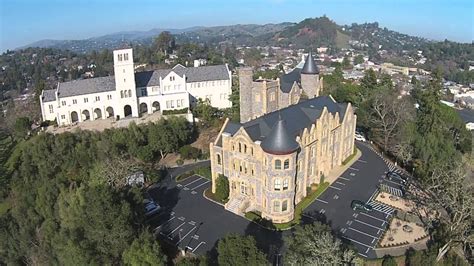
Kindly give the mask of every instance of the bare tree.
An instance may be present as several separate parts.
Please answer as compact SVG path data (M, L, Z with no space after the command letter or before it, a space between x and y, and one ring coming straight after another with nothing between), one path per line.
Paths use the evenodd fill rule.
M401 125L408 120L411 115L409 111L410 109L410 102L404 98L397 99L395 94L388 92L378 94L374 95L372 102L369 122L372 127L372 132L374 133L375 137L380 139L384 150L388 150L390 144L398 132Z
M434 227L434 224L439 222L446 227L445 243L438 251L437 261L441 260L450 249L455 249L462 252L464 256L468 256L473 244L474 236L471 230L473 223L473 210L474 198L473 185L469 182L465 182L466 176L465 165L458 163L453 167L448 167L444 166L434 170L432 174L428 178L422 185L427 196L423 201L429 211L427 219L428 226Z
M96 171L92 178L98 183L105 183L111 186L118 188L124 187L127 183L127 179L131 174L136 173L139 169L138 165L134 162L125 158L121 157L111 159L107 159L102 162L97 166Z

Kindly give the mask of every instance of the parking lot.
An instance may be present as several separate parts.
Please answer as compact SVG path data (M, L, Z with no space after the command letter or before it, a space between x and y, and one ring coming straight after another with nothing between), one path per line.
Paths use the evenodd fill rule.
M347 170L312 204L305 211L305 217L315 220L324 220L330 223L331 227L344 239L350 242L358 251L360 256L371 258L375 258L375 253L373 250L376 246L379 239L387 228L389 219L395 210L392 207L373 201L378 189L382 188L394 195L401 196L402 192L400 183L386 179L385 176L388 171L392 170L382 158L365 144L359 143L357 145L362 152L362 156ZM359 200L365 202L374 209L370 212L354 210L350 207L353 200Z
M317 220L323 220L329 223L335 232L358 250L359 254L364 257L375 258L374 248L388 225L388 220L395 210L386 205L373 201L378 189L382 188L395 195L402 193L401 185L394 180L385 180L385 175L392 167L385 162L381 156L376 153L365 144L357 143L358 148L362 151L362 156L347 170L316 200L306 209L303 215L306 221ZM152 196L164 209L161 213L152 219L150 223L158 237L188 252L200 255L212 249L219 239L230 233L255 236L259 245L267 247L270 254L277 254L282 245L282 236L291 231L277 232L266 230L243 218L225 210L222 206L203 198L203 191L211 186L210 180L197 176L192 176L178 183L170 179L149 191ZM372 212L355 211L350 207L353 200L359 200L365 202L373 207Z
M216 243L218 239L230 233L234 233L245 234L250 222L244 218L227 211L221 205L211 202L203 197L203 191L211 186L210 180L199 176L192 176L178 183L171 181L150 191L151 196L163 207L163 211L158 215L152 218L149 222L153 229L156 236L174 245L187 252L200 255L212 249Z

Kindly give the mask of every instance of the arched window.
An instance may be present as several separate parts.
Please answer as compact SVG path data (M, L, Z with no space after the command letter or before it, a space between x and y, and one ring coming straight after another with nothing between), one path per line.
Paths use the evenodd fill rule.
M120 90L121 98L124 98L124 93L125 92L121 91Z
M286 159L284 162L284 169L289 169L289 159Z
M132 91L130 90L128 90L128 97L131 97L132 95Z
M244 153L247 153L247 146L248 145L244 144Z
M281 180L279 179L275 179L274 182L274 190L276 191L280 191L281 189Z
M221 158L220 154L217 154L217 164L220 165L221 165Z
M242 146L240 142L239 142L238 146L239 148L239 152L242 152Z
M281 160L277 159L276 161L275 159L275 169L280 170L281 168Z
M284 179L283 184L283 190L288 190L289 184L289 180L288 179Z
M251 147L251 155L254 155L253 147Z
M285 199L282 203L282 209L283 213L285 211L287 211L288 207L288 201L286 200Z
M276 212L280 212L280 201L276 201L278 200L274 201L273 207L273 211Z

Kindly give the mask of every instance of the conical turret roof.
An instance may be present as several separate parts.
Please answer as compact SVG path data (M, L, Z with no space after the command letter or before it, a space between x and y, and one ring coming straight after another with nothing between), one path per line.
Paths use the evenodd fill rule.
M303 74L319 74L319 70L317 66L314 61L314 59L311 52L309 52L304 65L301 72Z
M296 142L295 138L290 135L287 130L285 121L280 118L274 125L269 135L262 141L260 145L263 150L268 153L276 155L282 155L289 154L293 152L299 148L298 142Z

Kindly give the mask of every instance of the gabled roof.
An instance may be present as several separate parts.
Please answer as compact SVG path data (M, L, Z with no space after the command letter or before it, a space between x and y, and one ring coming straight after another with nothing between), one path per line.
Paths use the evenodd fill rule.
M58 97L68 97L82 95L111 91L115 91L115 81L113 76L109 76L105 77L101 77L88 79L76 80L67 82L63 82L58 84ZM43 102L47 102L56 100L55 90L45 90L43 93Z
M295 81L298 83L302 82L301 81L301 69L297 68L295 68L290 72L281 76L280 81L280 87L281 91L285 93L289 93L291 90Z
M151 71L139 72L135 73L135 82L137 88L142 87L159 86L160 77L164 78L172 71L183 78L185 74L187 82L196 82L218 80L229 80L230 78L227 65L205 66L187 68L178 64L172 69L163 69ZM59 83L58 87L59 97L65 97L76 96L115 90L115 80L114 76L107 76L88 79L75 80L73 81ZM47 102L56 100L55 91L57 90L45 90L43 93L43 102Z
M265 138L269 137L275 124L280 120L284 120L286 124L285 127L290 137L296 139L297 136L301 135L305 128L310 128L320 116L325 106L331 114L339 113L339 117L341 122L345 114L348 105L344 103L341 104L337 103L329 96L321 96L281 109L281 110L266 114L260 117L243 124L238 124L235 123L231 126L227 125L223 132L226 132L232 135L235 134L237 125L244 128L253 141L257 141L258 140L263 142Z

